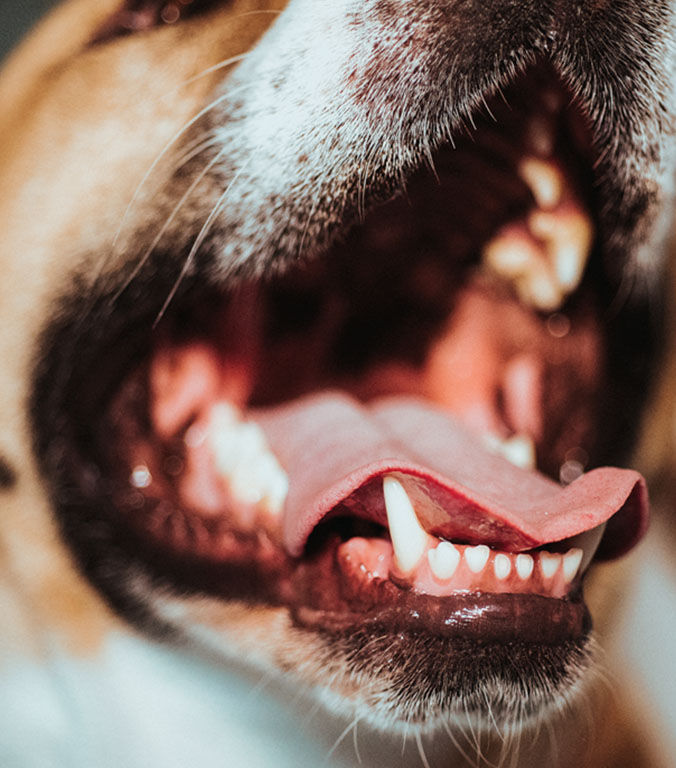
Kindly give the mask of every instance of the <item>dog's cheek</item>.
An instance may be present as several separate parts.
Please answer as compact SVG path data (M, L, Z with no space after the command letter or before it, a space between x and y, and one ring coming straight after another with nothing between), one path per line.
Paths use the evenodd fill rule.
M36 626L75 649L92 650L117 621L81 576L61 543L35 462L28 410L31 383L42 362L35 342L58 314L58 297L70 292L73 273L91 281L137 253L122 237L117 248L111 248L115 234L139 183L157 156L203 104L213 84L211 77L185 82L219 60L244 52L271 20L266 14L226 26L231 8L224 12L224 24L192 23L190 34L169 28L151 39L131 38L80 53L89 32L115 3L102 1L97 12L90 11L92 3L71 2L41 28L3 74L0 89L3 96L0 207L1 248L0 333L0 502L3 514L0 549L3 562L0 602L18 652L39 651ZM160 165L130 211L130 224L143 220L148 202L152 202L168 170ZM15 582L22 585L32 619L16 601ZM235 11L258 9L260 2L232 3Z

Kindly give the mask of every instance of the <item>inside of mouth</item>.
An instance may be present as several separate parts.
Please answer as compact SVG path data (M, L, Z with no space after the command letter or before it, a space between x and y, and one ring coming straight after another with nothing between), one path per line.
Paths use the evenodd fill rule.
M509 518L471 497L464 519L457 489L430 462L418 461L421 450L448 454L448 444L433 442L447 422L460 440L456 474L466 471L466 462L481 465L483 486L496 477L495 498L506 492L547 505L559 480L569 484L584 472L595 447L598 398L604 381L605 347L595 272L593 202L584 162L587 145L580 139L582 120L548 72L529 75L478 119L476 129L435 153L433 167L422 167L395 199L366 215L328 254L268 280L241 284L227 293L206 287L167 313L154 336L150 358L129 376L113 401L108 420L113 432L110 465L118 467L114 493L121 518L153 549L178 557L263 570L286 595L300 570L303 584L328 571L348 591L385 580L399 589L440 597L462 593L521 593L560 598L570 593L599 543L605 519L601 513L580 527L581 539L564 534L543 543L523 521ZM383 505L384 483L397 482L413 503L422 531L415 564L405 568L392 543L392 524ZM422 416L397 445L413 443L416 430L427 446L401 457L373 427L373 410L383 401L416 407ZM465 522L449 528L435 524L435 503ZM346 453L345 476L328 482L320 467L339 464ZM368 464L362 484L340 493L334 489ZM316 405L345 405L321 423ZM324 506L308 523L309 511L289 512L288 507L317 508L320 495ZM504 467L510 462L520 465L516 476Z

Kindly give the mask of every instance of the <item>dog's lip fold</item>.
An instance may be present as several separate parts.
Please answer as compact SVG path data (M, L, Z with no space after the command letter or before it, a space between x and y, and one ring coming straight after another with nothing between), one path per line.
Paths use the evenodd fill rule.
M486 449L481 442L446 413L421 400L407 397L389 397L365 406L338 392L327 392L254 414L267 436L268 443L288 473L289 490L283 515L283 542L292 557L301 556L311 532L326 516L342 511L388 526L381 478L396 473L416 502L416 514L427 532L449 540L482 543L510 552L529 550L576 536L608 522L611 531L604 539L597 557L614 558L630 550L645 532L648 521L647 491L644 479L637 471L607 467L590 470L565 488L537 472L523 469Z

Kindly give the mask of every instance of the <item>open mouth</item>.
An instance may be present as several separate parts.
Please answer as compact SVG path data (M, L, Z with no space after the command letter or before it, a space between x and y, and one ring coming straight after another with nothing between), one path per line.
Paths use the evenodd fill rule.
M485 644L518 642L555 645L584 639L590 627L580 584L593 557L615 557L631 548L646 528L647 502L644 480L631 470L593 468L609 444L627 439L603 422L610 407L618 365L607 308L612 298L596 221L599 206L592 169L594 154L583 114L547 67L532 69L474 119L476 124L414 174L395 198L367 213L325 254L259 280L242 280L229 292L189 274L156 324L167 295L165 280L140 274L118 297L106 328L95 331L91 345L71 344L75 386L68 385L58 439L39 448L59 474L57 506L74 508L92 523L89 534L76 533L71 515L63 525L70 537L104 535L154 574L185 590L288 607L297 625L330 633L371 626L387 633L412 632ZM53 385L48 367L36 400ZM85 569L96 570L92 555L80 554ZM86 391L76 376L88 367ZM110 307L109 289L100 305Z

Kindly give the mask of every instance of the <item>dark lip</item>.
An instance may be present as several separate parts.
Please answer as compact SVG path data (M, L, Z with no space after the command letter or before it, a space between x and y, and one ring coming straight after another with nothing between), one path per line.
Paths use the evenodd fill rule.
M578 588L576 594L565 600L532 595L470 593L440 598L416 595L410 592L403 592L385 583L377 593L382 604L366 607L361 610L332 610L303 604L292 607L292 616L303 627L330 632L344 632L357 627L395 634L400 631L413 632L425 632L440 638L468 641L481 645L501 644L513 641L536 645L558 645L571 641L579 641L591 631L591 617ZM384 597L389 591L392 597L390 602Z

